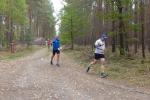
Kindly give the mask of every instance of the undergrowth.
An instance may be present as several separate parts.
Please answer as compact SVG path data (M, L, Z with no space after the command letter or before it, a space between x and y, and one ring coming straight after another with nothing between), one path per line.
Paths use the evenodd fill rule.
M150 85L150 56L147 57L147 59L143 59L143 58L137 55L131 56L120 56L118 52L116 53L111 53L111 51L106 51L106 64L107 72L109 75L108 79L115 80L123 80L131 84L136 85L147 87L149 87ZM86 67L94 57L93 53L95 52L90 49L92 48L86 47L79 47L79 46L74 49L75 50L70 50L70 49L63 51L66 53L70 56L72 57L79 63L84 67ZM99 63L98 63L94 66L93 71L93 73L98 74L98 68L96 67L99 67Z

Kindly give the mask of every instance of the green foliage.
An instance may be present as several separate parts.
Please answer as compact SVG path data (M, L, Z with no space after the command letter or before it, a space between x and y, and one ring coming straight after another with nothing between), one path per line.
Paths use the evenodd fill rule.
M71 31L73 34L75 39L76 38L81 37L83 36L91 30L91 21L89 20L91 12L91 6L88 6L92 4L92 1L88 0L72 0L68 1L66 0L67 4L62 10L61 15L61 19L60 32L62 36L60 37L62 37L62 41L65 41L69 43L71 42ZM67 36L64 36L65 35Z
M49 36L50 32L52 36L52 33L55 33L55 23L56 25L55 19L53 15L54 10L53 8L53 4L52 6L51 0L41 0L37 1L33 0L34 1L28 1L30 2L30 6L32 10L33 16L34 14L34 19L36 19L35 22L36 20L36 24L39 24L37 25L43 27L42 31L43 31L44 34L45 32L45 37L46 39L48 35L49 38L50 34Z
M30 45L33 38L33 36L31 30L32 29L28 29L25 36L25 41L26 41L28 45Z
M18 34L15 32L13 24L14 25L21 25L25 24L23 25L27 24L27 7L26 0L0 0L0 17L1 15L4 19L3 18L3 23L5 20L5 25L2 24L2 19L0 22L0 28L1 26L0 30L1 34L0 33L1 37L1 41L3 45L7 45L5 44L8 43L9 40L8 40L10 36L6 35L6 33L10 32L11 28L15 33L14 34L14 38L16 35L16 38ZM10 28L10 23L11 25L10 21L12 22L12 26ZM9 28L8 26L9 24Z
M117 35L117 32L109 32L109 34L108 32L109 36L112 36L110 37Z
M2 21L1 19L0 22L0 27L5 26L2 28L0 28L0 34L1 42L3 43L10 42L9 38L13 38L11 39L15 41L22 40L31 41L33 36L33 34L37 34L38 33L34 30L38 30L36 26L41 27L42 31L39 32L44 33L47 35L40 35L44 37L48 36L47 34L55 32L55 20L53 15L54 9L53 11L53 6L50 0L0 0L0 16L3 16L5 19L5 25L1 25ZM31 28L30 31L26 29L28 28L25 27L29 27ZM8 32L14 35L7 35ZM29 31L27 32L25 34L25 31Z
M4 14L10 17L13 21L17 23L22 24L26 23L27 19L26 17L27 11L27 7L26 0L6 0L5 4L6 3L5 5L4 3L5 7L4 11L5 13Z
M129 38L126 40L130 43L139 42L139 40L140 39L136 38L132 37L134 38Z
M1 31L0 33L0 45L2 45L4 40L4 35Z
M141 31L141 25L137 24L128 23L128 27L126 27L130 30L134 30L134 32L138 32Z

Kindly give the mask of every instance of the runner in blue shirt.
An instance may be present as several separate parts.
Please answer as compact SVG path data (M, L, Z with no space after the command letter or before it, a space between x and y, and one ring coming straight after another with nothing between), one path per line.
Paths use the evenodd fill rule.
M59 67L60 66L59 63L60 49L60 41L58 36L56 36L52 42L53 50L52 49L53 53L51 57L51 61L50 62L52 66L53 64L53 59L56 54L56 59L57 61L56 65Z

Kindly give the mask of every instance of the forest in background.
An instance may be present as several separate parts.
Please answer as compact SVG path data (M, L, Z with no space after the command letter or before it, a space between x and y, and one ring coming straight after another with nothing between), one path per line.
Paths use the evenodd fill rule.
M94 44L96 40L101 36L99 35L106 32L109 36L108 41L106 41L106 53L105 51L106 59L106 68L109 75L109 79L118 80L123 80L123 82L127 82L135 85L139 85L143 87L149 87L150 81L149 82L150 70L150 27L149 29L150 23L150 0L63 0L67 3L61 11L61 15L60 34L62 43L66 44L68 48L71 48L71 50L67 50L66 53L72 57L78 62L82 65L86 67L89 63L89 61L93 59L94 48ZM100 64L99 63L92 67L92 73L97 74L99 73L99 68Z
M64 7L61 12L61 23L60 28L61 38L64 44L65 43L70 44L72 49L74 49L75 44L87 46L87 45L91 45L91 49L93 49L93 46L96 39L99 38L100 34L104 32L109 34L109 41L107 42L107 46L111 47L111 51L114 52L119 52L120 55L128 55L132 56L138 54L142 56L140 57L146 58L146 55L149 55L150 51L150 15L149 8L150 10L150 0L63 0L67 3Z
M146 55L149 55L150 49L150 30L149 26L150 22L150 11L149 13L150 5L150 0L62 0L66 3L60 13L60 20L61 20L59 33L60 32L62 42L70 45L73 50L75 44L80 45L87 46L91 45L91 49L94 50L93 45L95 41L100 35L101 33L105 32L109 34L109 39L106 46L111 47L111 52L118 52L119 50L120 55L133 55L140 54L142 58L146 58ZM55 26L56 22L53 13L54 11L53 6L50 0L0 0L0 47L1 49L5 48L9 48L11 43L13 42L30 44L32 40L38 37L42 37L46 39L53 37L55 33Z
M53 15L54 10L53 7L52 2L49 0L0 0L0 49L6 48L5 49L11 48L10 47L11 43L20 43L31 44L31 40L32 42L35 38L42 37L46 39L51 38L55 33L55 19Z

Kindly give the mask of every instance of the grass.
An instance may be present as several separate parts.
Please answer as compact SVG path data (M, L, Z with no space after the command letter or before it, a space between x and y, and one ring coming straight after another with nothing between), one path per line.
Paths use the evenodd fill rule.
M149 87L150 89L150 55L148 58L144 60L138 56L127 57L119 56L119 54L113 54L109 52L108 52L106 56L107 62L106 67L107 65L107 72L109 75L108 79L112 80L116 80L120 81L121 80L133 85L137 85L143 87ZM87 47L78 47L77 49L73 50L65 50L64 52L75 59L75 61L80 62L81 65L83 66L87 66L92 59L93 57L93 52ZM99 64L96 64L93 70L93 73L97 74L98 73L97 69L98 69Z
M15 60L21 57L23 57L34 52L38 47L33 46L35 47L32 46L30 47L19 50L15 53L11 53L10 51L0 51L0 60Z

